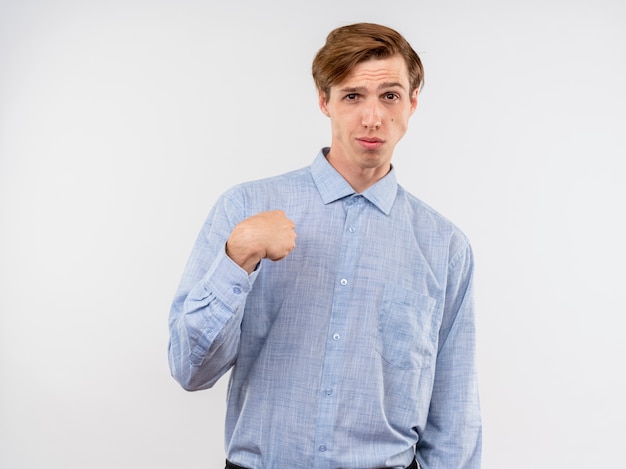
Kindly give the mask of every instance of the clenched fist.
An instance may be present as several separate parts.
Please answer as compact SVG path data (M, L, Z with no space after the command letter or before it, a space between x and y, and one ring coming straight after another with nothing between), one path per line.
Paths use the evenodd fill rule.
M250 274L261 259L266 258L276 261L283 259L295 248L295 240L296 236L294 223L288 219L282 209L273 211L261 212L246 219L235 226L227 241L226 248L226 254L236 263Z

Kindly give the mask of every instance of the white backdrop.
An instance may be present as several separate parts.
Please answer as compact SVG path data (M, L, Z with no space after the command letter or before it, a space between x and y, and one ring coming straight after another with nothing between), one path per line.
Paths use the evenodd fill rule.
M356 21L382 22L402 31L420 54L426 67L426 85L408 135L398 147L394 160L402 185L457 223L473 241L477 262L477 297L485 469L593 467L623 467L626 426L626 343L621 330L626 301L624 202L626 198L623 160L626 155L626 5L622 0L440 1L268 1L132 0L88 1L0 0L0 468L223 468L222 435L226 380L207 392L185 393L169 376L166 353L168 307L197 232L217 196L233 184L309 165L319 148L329 143L329 125L318 110L309 64L331 28Z

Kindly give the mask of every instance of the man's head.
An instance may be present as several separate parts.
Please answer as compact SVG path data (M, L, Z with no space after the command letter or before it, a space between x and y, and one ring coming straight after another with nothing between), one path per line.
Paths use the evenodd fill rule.
M423 81L423 71L420 59L405 39L392 29L374 24L358 24L339 28L331 32L324 47L319 51L313 63L313 73L318 89L320 111L330 118L332 135L331 147L326 160L358 191L363 191L385 175L389 171L395 146L404 135L408 127L408 122L417 105L417 95Z
M367 60L387 58L399 54L405 62L409 74L410 92L422 87L424 79L424 71L420 58L405 38L396 31L388 27L370 23L358 23L351 25L340 27L330 32L324 45L317 54L313 62L312 71L317 88L328 96L331 87L343 81L356 64Z

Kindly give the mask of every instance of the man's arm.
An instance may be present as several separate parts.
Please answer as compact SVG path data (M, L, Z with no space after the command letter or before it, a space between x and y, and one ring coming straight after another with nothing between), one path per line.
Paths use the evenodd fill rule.
M186 390L197 390L211 387L235 362L239 344L240 328L247 297L258 272L254 270L262 258L277 260L284 258L295 246L295 233L293 224L282 211L262 212L236 223L245 216L240 205L222 197L211 212L194 246L170 311L169 321L170 339L168 354L171 374Z
M479 403L475 356L475 330L472 282L473 276L473 260L470 245L467 246L451 259L447 284L443 319L440 331L440 341L436 365L435 378L427 424L417 447L418 458L424 469L479 469L481 462L482 429Z

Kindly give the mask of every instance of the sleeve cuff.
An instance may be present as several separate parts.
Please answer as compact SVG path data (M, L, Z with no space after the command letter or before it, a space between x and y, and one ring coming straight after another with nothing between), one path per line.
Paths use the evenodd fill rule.
M261 264L249 275L227 255L223 249L218 255L203 280L204 287L207 291L211 291L217 298L233 312L243 305L247 297L261 268Z

